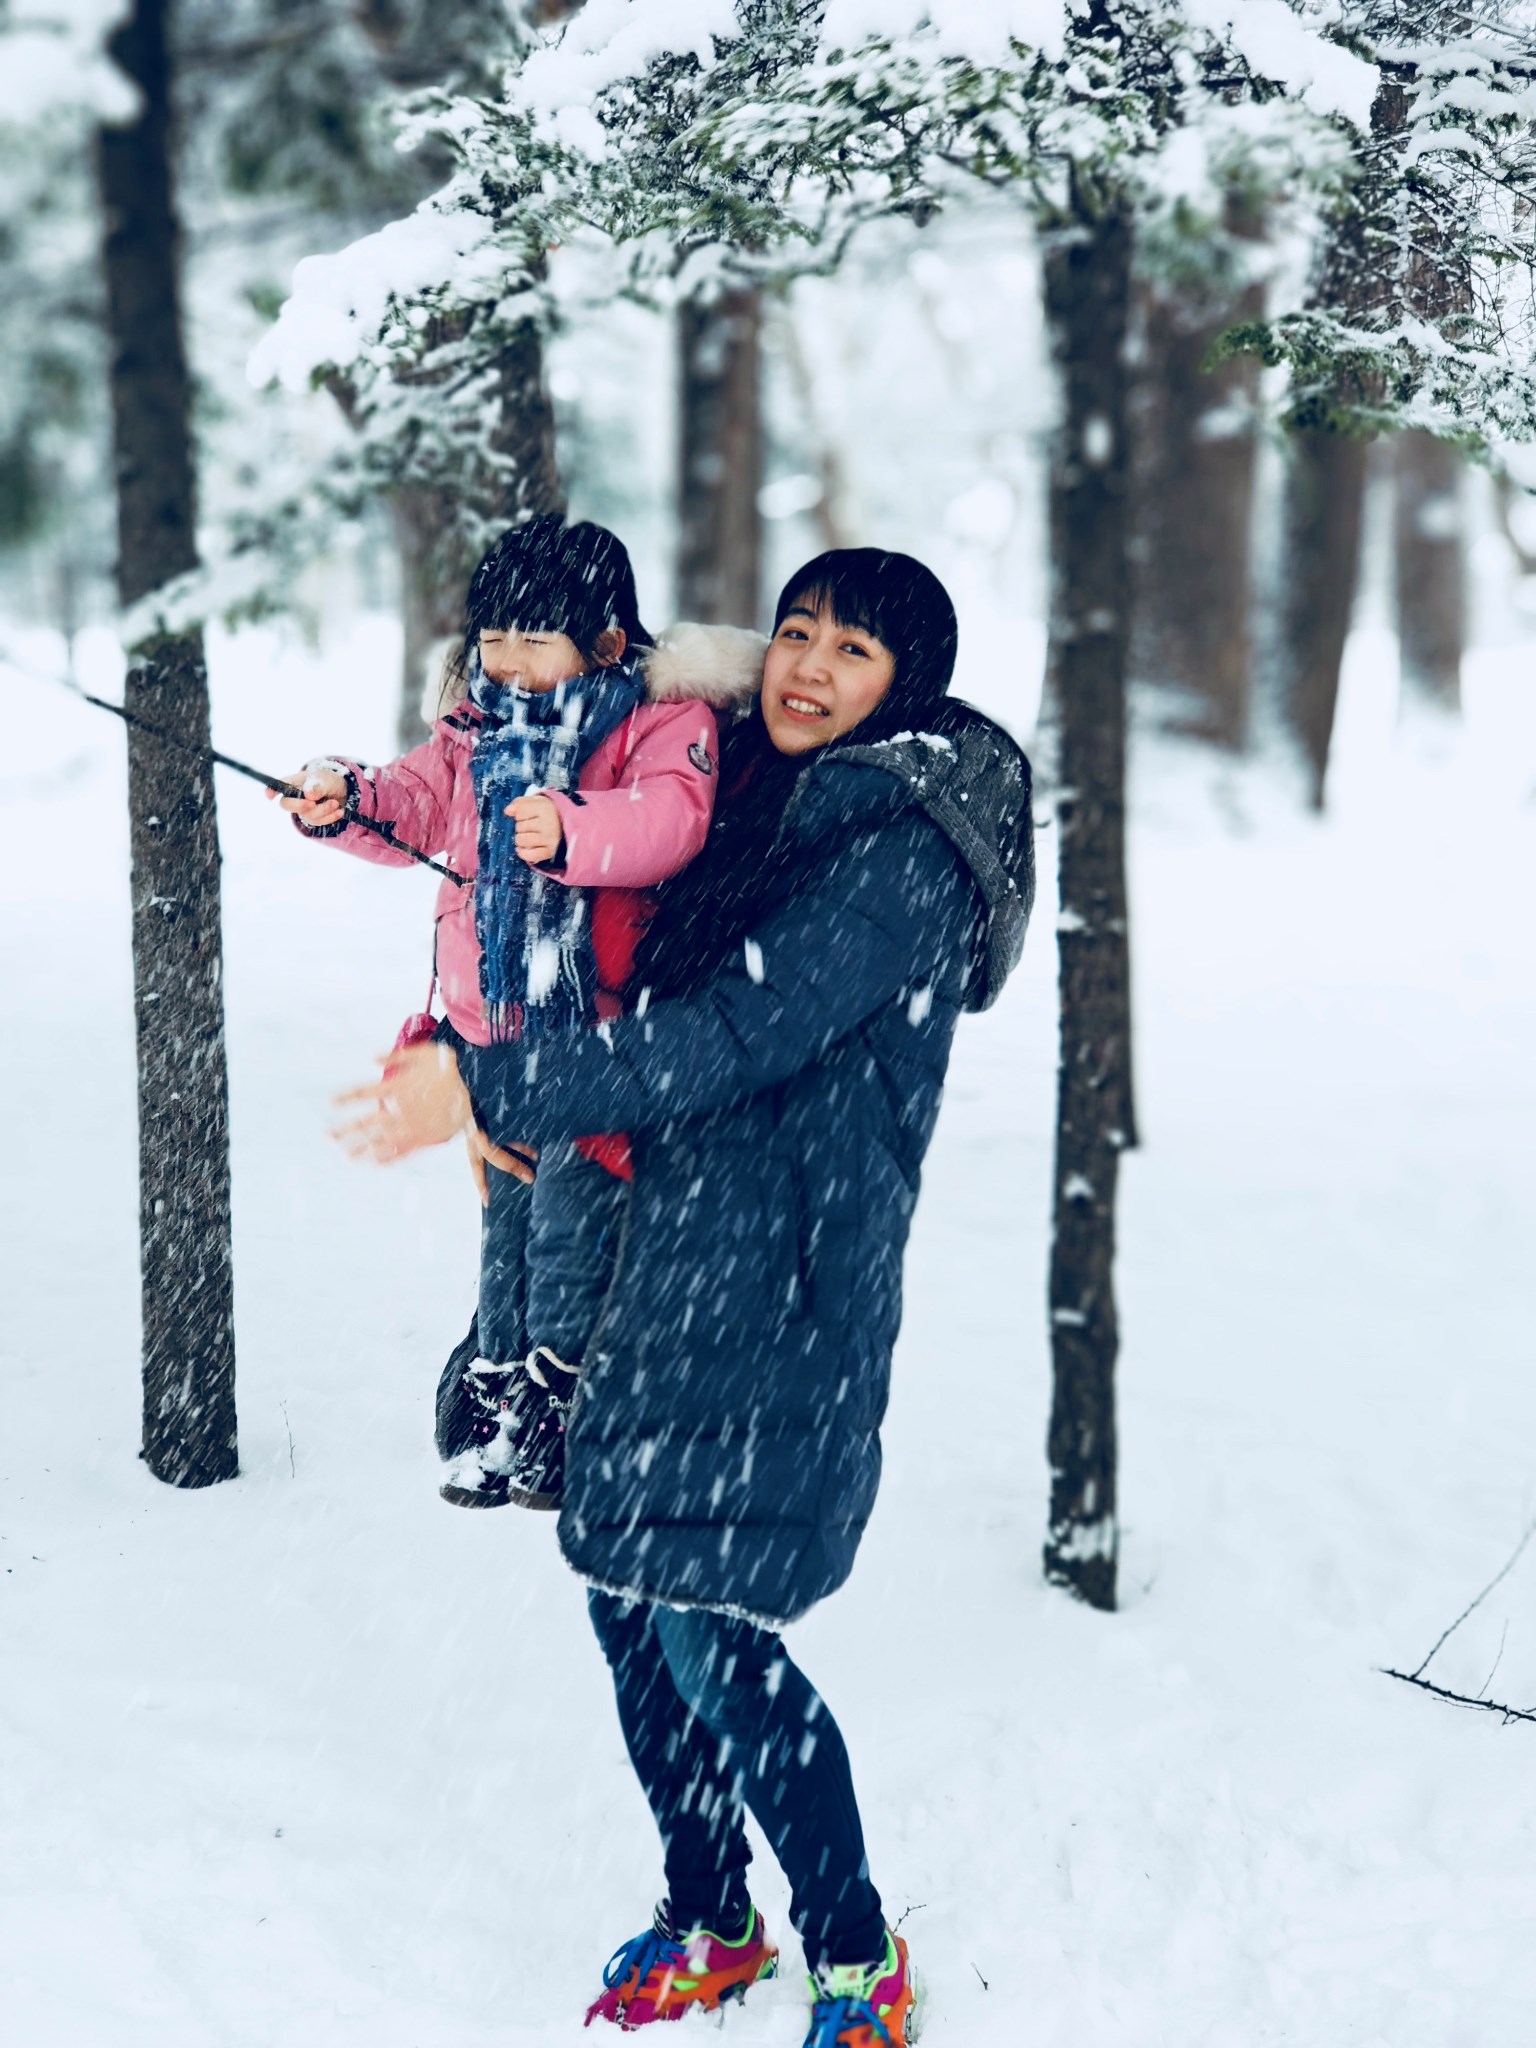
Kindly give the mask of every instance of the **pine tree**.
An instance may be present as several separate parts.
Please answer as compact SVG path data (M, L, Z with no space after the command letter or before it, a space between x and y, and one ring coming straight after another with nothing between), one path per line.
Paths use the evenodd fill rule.
M756 626L761 600L761 523L757 500L763 479L763 435L760 388L761 294L750 285L686 299L678 310L678 546L677 605L682 617L708 622Z
M1169 239L1156 262L1142 240L1133 329L1133 526L1136 580L1130 668L1137 681L1173 695L1164 719L1172 731L1231 750L1242 749L1250 738L1253 652L1251 551L1258 438L1257 367L1252 358L1211 358L1221 338L1235 323L1262 317L1265 287L1247 274L1258 247L1260 220L1240 191L1232 192L1219 231Z
M231 1230L218 841L211 761L188 751L209 744L209 704L201 633L149 630L134 639L124 699L130 715L129 760L135 1007L137 1023L145 1458L155 1475L178 1486L204 1486L237 1473ZM103 217L118 518L118 586L125 611L196 566L191 389L182 342L179 237L172 180L172 83L166 0L139 0L110 40L111 53L142 96L135 118L100 130L98 160Z
M1394 584L1404 706L1421 704L1443 714L1459 712L1461 699L1461 664L1466 624L1465 570L1461 497L1465 460L1455 445L1419 429L1398 436L1394 479Z

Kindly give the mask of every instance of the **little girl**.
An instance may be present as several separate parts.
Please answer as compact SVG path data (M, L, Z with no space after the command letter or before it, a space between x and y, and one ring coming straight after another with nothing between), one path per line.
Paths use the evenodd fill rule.
M546 516L507 531L481 562L469 586L465 638L449 670L443 710L427 743L380 769L327 758L293 778L305 794L281 801L308 837L329 838L364 859L409 866L413 852L445 855L455 874L438 891L434 967L446 1017L435 1033L457 1047L570 1032L619 1014L653 887L681 870L703 848L712 815L717 754L716 708L749 699L759 684L763 641L738 629L681 627L656 648L639 620L633 571L624 545L605 528ZM438 1405L438 1450L454 1462L441 1493L457 1506L557 1505L562 1423L615 1258L631 1166L623 1136L568 1139L533 1158L471 1137L471 1155L484 1206L478 1318L444 1374ZM388 825L395 843L355 821Z

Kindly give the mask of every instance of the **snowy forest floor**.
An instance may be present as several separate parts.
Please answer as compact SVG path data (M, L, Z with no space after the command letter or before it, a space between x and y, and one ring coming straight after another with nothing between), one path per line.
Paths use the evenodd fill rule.
M1261 780L1151 743L1138 752L1132 847L1141 1151L1126 1162L1121 1234L1123 1612L1093 1615L1040 1583L1048 1365L1043 1308L1054 1057L1051 832L1042 833L1042 903L1023 967L995 1012L963 1024L915 1231L880 1505L852 1584L791 1636L850 1737L877 1878L931 1985L930 2048L1516 2047L1536 2010L1529 1894L1536 1729L1446 1707L1377 1672L1414 1664L1509 1555L1536 1507L1529 1247L1536 1241L1536 975L1531 948L1536 761L1511 655L1471 697L1468 735L1439 767L1390 753L1363 643L1327 823L1284 809ZM0 993L9 1084L0 1190L6 1310L0 1337L0 2038L25 2048L574 2048L606 1954L648 1918L659 1862L580 1599L544 1517L455 1513L437 1500L429 1395L472 1302L476 1209L463 1159L442 1154L385 1173L349 1164L326 1139L330 1103L425 996L430 883L306 848L245 784L223 786L243 1477L202 1494L161 1488L138 1463L134 1109L121 735L99 715L8 679ZM391 637L367 621L323 665L254 633L216 649L217 738L279 772L327 745L386 749ZM1536 1704L1536 1545L1430 1667L1446 1685ZM785 1970L721 2030L739 2048L797 2048L805 2005L791 1940ZM782 1934L784 1888L763 1850L756 1891Z

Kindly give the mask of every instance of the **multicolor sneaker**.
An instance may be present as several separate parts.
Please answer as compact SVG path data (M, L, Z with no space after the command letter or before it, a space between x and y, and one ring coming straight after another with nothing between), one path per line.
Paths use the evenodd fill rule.
M731 1942L705 1929L681 1939L673 1933L665 1904L658 1907L654 1925L624 1944L604 1967L604 1990L586 2012L586 2025L600 2017L630 2029L655 2021L680 2020L689 2011L716 2011L726 1999L742 1999L751 1984L775 1975L778 1952L768 1940L760 1913L753 1907L745 1934Z
M811 2026L803 2048L909 2048L917 2039L923 2016L923 1991L913 1971L905 1941L887 1929L885 1955L874 1965L822 1965L810 1979L814 2000Z

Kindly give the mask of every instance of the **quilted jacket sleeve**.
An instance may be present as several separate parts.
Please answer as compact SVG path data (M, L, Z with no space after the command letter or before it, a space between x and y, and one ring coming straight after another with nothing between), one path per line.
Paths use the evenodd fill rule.
M967 870L945 835L925 817L908 810L878 829L858 831L819 865L811 879L745 941L741 962L691 996L664 1001L595 1032L547 1042L531 1054L514 1045L467 1049L460 1061L479 1119L492 1138L543 1140L590 1131L636 1130L740 1103L814 1063L834 1044L905 989L925 982L966 955L980 900Z

